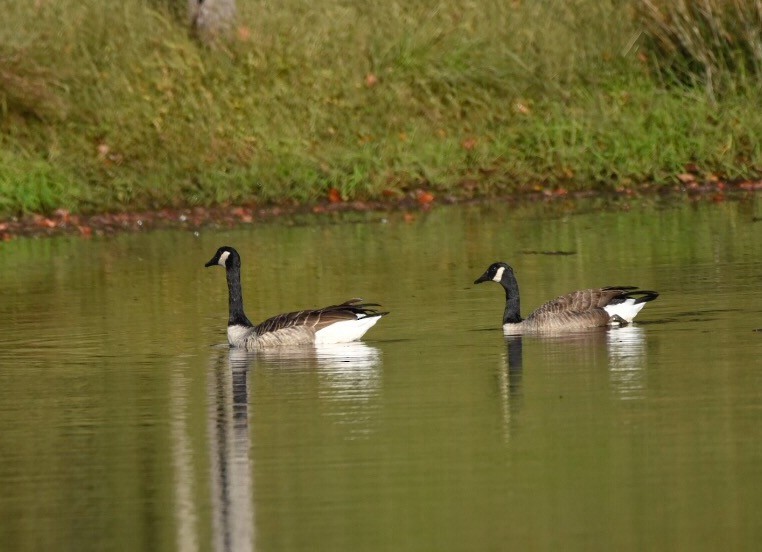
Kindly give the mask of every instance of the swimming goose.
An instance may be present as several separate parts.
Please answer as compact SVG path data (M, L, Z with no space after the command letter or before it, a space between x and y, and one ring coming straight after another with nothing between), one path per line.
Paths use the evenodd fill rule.
M268 319L257 325L252 324L244 313L240 278L241 262L239 253L232 247L224 246L219 248L212 259L205 264L206 267L218 265L223 266L226 270L229 298L229 317L227 331L228 340L231 347L251 350L290 345L342 343L358 340L387 312L380 312L375 308L377 304L363 303L361 299L351 299L343 303L313 310L306 310L281 314Z
M640 290L633 286L619 286L580 290L558 297L540 306L525 319L520 316L520 300L518 284L512 268L504 262L495 262L474 283L494 281L502 285L506 294L506 305L503 318L503 329L506 334L515 334L537 332L559 332L611 325L625 325L630 323L646 303L657 298L659 294L653 291Z

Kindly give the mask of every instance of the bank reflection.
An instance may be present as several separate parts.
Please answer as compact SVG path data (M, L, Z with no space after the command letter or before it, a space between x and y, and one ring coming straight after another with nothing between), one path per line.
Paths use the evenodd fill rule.
M199 550L197 530L198 522L197 506L195 501L194 472L192 446L189 436L189 422L188 418L189 402L189 395L187 373L187 365L180 363L171 373L170 399L172 416L170 429L172 442L172 454L174 477L174 500L175 504L174 513L176 533L176 549L182 552L194 552Z

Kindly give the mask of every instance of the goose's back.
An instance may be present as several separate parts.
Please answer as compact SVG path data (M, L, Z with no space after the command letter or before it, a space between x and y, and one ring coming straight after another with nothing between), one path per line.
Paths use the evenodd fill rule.
M629 287L611 287L579 290L560 296L543 304L530 314L528 318L536 316L557 315L565 313L580 313L589 312L596 309L601 309L610 303L614 299L623 295L626 290L635 288Z
M256 326L256 330L259 335L295 326L310 328L316 332L334 323L346 320L355 320L362 317L381 314L375 308L377 304L362 303L362 299L352 299L343 303L318 309L298 311L277 315L266 320Z
M314 343L317 332L337 323L348 321L355 321L367 317L376 317L386 314L376 310L377 304L363 303L361 299L352 299L343 303L318 309L298 311L280 314L266 320L254 327L254 333L247 339L246 348L253 349Z
M524 331L558 331L582 329L607 325L610 320L610 316L604 309L611 301L623 295L628 290L634 288L627 286L579 290L560 296L540 306L519 324L515 325L517 330Z

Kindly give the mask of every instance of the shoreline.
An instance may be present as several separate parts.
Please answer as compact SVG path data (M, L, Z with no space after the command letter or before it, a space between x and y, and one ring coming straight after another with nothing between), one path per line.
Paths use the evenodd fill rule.
M343 200L333 197L315 202L301 204L291 201L267 205L247 204L206 207L164 208L149 210L86 214L76 214L60 208L48 215L31 213L16 217L0 218L0 243L22 238L38 238L68 236L79 236L83 238L110 236L118 233L168 229L195 231L205 228L234 228L240 226L298 216L313 216L355 213L402 213L406 220L413 221L416 213L426 212L441 205L475 205L492 203L554 203L596 198L613 202L627 200L654 198L675 201L708 201L716 203L752 197L762 191L762 180L732 183L722 182L699 183L695 181L668 187L645 185L636 190L630 188L611 192L582 191L570 192L564 189L521 192L495 196L461 197L450 195L436 196L434 192L423 189L408 192L404 196L382 200ZM754 222L762 219L755 216Z

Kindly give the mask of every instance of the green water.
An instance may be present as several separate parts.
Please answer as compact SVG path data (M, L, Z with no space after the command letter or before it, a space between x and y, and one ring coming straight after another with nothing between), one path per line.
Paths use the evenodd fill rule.
M161 232L96 239L20 240L0 245L0 550L559 550L738 550L755 548L762 539L762 341L762 283L762 209L754 198L715 205L620 205L602 213L593 204L438 208L408 221L397 214L287 220L230 231ZM202 266L223 243L241 251L246 312L255 322L276 313L358 297L379 302L390 312L359 345L254 355L225 348L226 292L223 270ZM498 285L471 283L496 259L514 264L521 287L524 313L555 295L581 287L631 284L662 292L641 312L634 327L556 338L505 339L499 329L504 297Z

